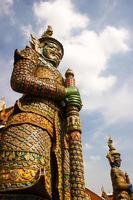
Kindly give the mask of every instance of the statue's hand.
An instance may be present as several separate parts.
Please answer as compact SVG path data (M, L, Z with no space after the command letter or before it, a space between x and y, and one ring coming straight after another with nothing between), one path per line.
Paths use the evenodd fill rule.
M79 92L78 94L69 95L66 99L66 102L68 106L74 106L78 108L78 110L81 110L82 106L82 103Z
M74 106L78 108L80 110L82 106L82 102L80 96L80 94L77 88L75 87L67 87L66 90L66 102L67 106Z
M129 184L130 184L130 180L128 175L126 171L125 173L126 182Z
M77 88L75 87L67 87L66 89L65 87L66 97L69 97L71 95L75 95L79 94L79 92Z

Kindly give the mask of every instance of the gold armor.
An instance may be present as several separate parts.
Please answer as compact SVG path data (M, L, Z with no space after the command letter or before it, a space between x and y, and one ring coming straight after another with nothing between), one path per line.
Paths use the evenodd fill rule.
M16 50L15 55L14 67L11 80L11 86L15 91L23 93L23 96L18 100L17 100L12 112L7 118L1 134L0 151L0 195L9 193L9 191L17 194L23 192L24 189L27 194L35 194L47 199L52 199L53 186L57 192L56 196L60 199L62 199L62 192L63 188L62 179L62 147L61 140L64 141L63 137L64 125L64 109L62 106L62 101L65 95L65 90L64 81L56 66L59 62L63 54L63 47L58 41L53 38L43 36L37 44L41 46L36 47L36 40L32 42L32 46L20 51ZM46 58L41 54L43 41L47 42L47 49L49 49L49 43L53 44L56 49L57 53L55 53L55 61L51 60L51 57L46 55ZM54 176L59 176L57 181L52 181ZM40 189L36 190L36 186L42 183ZM51 169L51 164L56 167L52 168Z
M132 199L132 184L131 184L128 176L127 173L125 173L119 168L121 164L121 162L120 153L117 152L113 145L113 142L111 138L110 137L108 141L109 153L108 152L107 157L111 166L111 177L113 189L113 199L116 200L123 200L127 199L128 200Z
M82 106L79 91L74 85L72 87L68 87L57 68L63 56L64 52L62 44L54 38L52 37L52 28L49 26L47 31L38 39L31 35L32 39L29 46L20 51L16 50L14 57L14 66L11 81L11 86L13 90L23 94L21 98L17 100L13 108L8 113L6 109L0 112L0 123L4 124L0 132L0 199L4 200L8 200L12 198L12 200L32 200L55 200L66 200L75 199L80 200L85 198L84 191L84 180L82 155L81 134L79 115L78 113ZM68 83L72 81L67 78Z

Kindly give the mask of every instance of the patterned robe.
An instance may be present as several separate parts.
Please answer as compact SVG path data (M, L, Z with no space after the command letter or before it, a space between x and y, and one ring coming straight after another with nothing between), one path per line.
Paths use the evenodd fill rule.
M128 188L129 186L129 184L126 178L125 174L122 170L117 167L113 167L112 169L111 167L111 175L113 190L113 199L115 200L119 200L123 199L130 200L130 196L131 198L130 193Z
M25 49L19 52L17 49L15 52L15 58L14 67L11 80L11 85L14 90L23 94L23 96L17 101L11 114L9 117L5 127L2 131L0 145L0 196L8 199L8 193L14 193L21 199L20 193L27 195L27 194L38 195L38 197L30 197L30 199L41 199L41 197L47 199L62 199L65 193L64 184L68 191L69 190L69 181L63 180L63 170L67 177L69 176L69 155L67 150L65 150L64 142L65 124L65 109L63 101L64 100L65 92L64 82L62 77L58 70L46 61L43 62L38 53L30 47L26 47ZM66 166L62 166L64 162Z

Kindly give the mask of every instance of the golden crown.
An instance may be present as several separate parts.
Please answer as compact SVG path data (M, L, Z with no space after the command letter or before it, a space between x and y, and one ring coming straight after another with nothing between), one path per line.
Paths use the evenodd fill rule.
M39 42L41 43L45 43L43 44L50 42L54 43L55 44L61 49L62 53L62 58L64 54L64 49L62 44L57 40L55 38L51 37L53 35L53 31L52 26L48 25L48 27L46 31L45 30L41 38L39 38Z
M118 153L115 147L113 145L113 141L111 137L109 137L108 142L109 151L106 157L107 157L109 161L113 161L112 160L115 155L120 155L119 151Z

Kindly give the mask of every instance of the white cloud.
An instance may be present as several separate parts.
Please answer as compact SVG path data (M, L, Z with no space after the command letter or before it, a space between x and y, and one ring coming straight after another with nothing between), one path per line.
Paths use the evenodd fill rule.
M128 122L132 122L133 120L133 114L132 110L133 104L133 98L132 87L130 85L126 84L124 84L124 86L118 90L118 89L112 93L108 94L106 98L106 103L104 99L104 107L103 114L106 120L107 119L108 119L108 123L121 122L119 121L123 122L128 120Z
M49 24L53 26L54 31L60 40L63 44L65 50L65 54L62 62L63 68L71 67L74 71L78 87L80 89L85 110L91 112L95 111L99 111L104 114L102 115L108 118L117 115L120 109L121 108L114 109L114 105L111 99L115 98L118 103L119 95L113 93L113 90L117 81L117 76L110 74L107 76L102 75L104 71L108 68L108 62L111 57L115 54L121 54L125 53L129 51L128 42L129 37L127 29L122 28L117 28L109 25L102 30L99 31L99 33L92 30L88 29L90 19L85 15L80 13L73 5L72 1L60 0L55 0L53 1L43 1L34 3L33 7L33 11L37 19L39 28L39 32L43 32L44 25ZM131 101L131 97L125 87L125 93L123 94L127 101L122 103L125 105ZM125 110L123 113L123 117L128 117ZM73 30L77 30L74 35ZM131 103L129 105L130 108Z
M7 15L9 15L11 13L11 9L13 5L13 0L0 0L0 16Z
M93 156L95 155L91 155L90 158L90 160L94 161L98 161L102 158L101 157L97 155Z
M101 186L104 184L105 191L110 192L112 192L112 186L110 176L110 168L107 162L102 160L104 159L99 159L99 155L95 160L95 156L93 157L92 155L92 159L88 159L91 157L89 155L89 158L86 158L84 163L85 173L85 177L86 177L85 181L86 187L87 187L98 194L101 195Z
M12 71L13 60L5 60L1 54L0 55L0 71L2 72L3 76L0 76L0 100L3 95L5 98L5 100L7 107L10 106L14 105L14 103L20 96L20 94L13 91L10 86L10 79Z
M127 32L122 29L118 29L110 27L109 35L107 38L107 31L109 27L106 27L102 32L98 34L93 31L87 31L89 30L82 31L80 35L72 37L68 40L64 42L65 51L65 55L63 63L64 65L71 66L76 74L76 79L79 83L78 86L80 89L84 105L84 109L91 111L104 111L104 105L111 107L106 101L107 94L114 94L110 91L112 91L114 86L117 81L117 76L110 74L106 77L101 74L108 68L108 61L112 56L113 54L126 52L128 51L128 47L125 41L127 38ZM106 32L106 46L103 38L104 32ZM121 37L120 42L116 42L118 36L118 32ZM115 29L117 33L117 37L115 39L114 33ZM105 47L109 46L113 49L110 50ZM113 36L114 40L112 42L111 39ZM111 34L111 29L112 31L112 37ZM113 96L110 95L111 99ZM125 38L124 36L125 33ZM103 39L103 44L102 42ZM108 46L107 44L108 41Z
M114 28L116 27L107 26L105 30L100 34L100 38L101 46L102 46L104 51L105 51L106 55L114 54L115 53L124 52L128 50L129 50L129 48L126 44L126 40L129 38L128 31L123 28L119 29Z
M27 24L29 25L21 25L20 28L21 32L24 36L25 38L29 40L31 32L33 35L33 29L31 24Z
M85 143L83 147L84 148L86 149L84 150L89 150L93 148L92 145L91 145L87 143Z
M33 10L38 19L38 23L43 24L48 24L52 25L57 36L66 36L71 33L72 29L76 28L83 28L87 27L89 20L89 18L85 15L81 14L77 11L76 10L70 0L58 0L54 1L41 1L38 3L34 3ZM43 26L42 28L44 28Z

